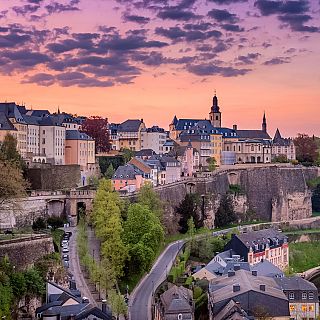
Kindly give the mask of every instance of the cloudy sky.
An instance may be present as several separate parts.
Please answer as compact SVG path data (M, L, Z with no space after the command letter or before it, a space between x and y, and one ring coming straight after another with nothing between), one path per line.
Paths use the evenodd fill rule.
M55 111L59 105L61 110L84 115L102 115L115 122L131 118L143 118L149 126L157 124L167 128L173 116L207 118L212 97L216 89L225 127L236 123L239 128L257 128L261 126L262 115L265 109L271 135L278 126L284 134L292 136L299 132L320 135L320 0L292 0L288 1L270 0L142 0L0 0L0 100L24 103L27 107L44 108Z

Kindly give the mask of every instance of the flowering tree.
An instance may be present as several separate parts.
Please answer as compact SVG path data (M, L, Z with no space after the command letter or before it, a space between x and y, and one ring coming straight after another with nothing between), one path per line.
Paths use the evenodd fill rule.
M96 153L103 152L108 152L110 149L109 129L108 128L108 120L106 117L105 119L99 116L91 116L84 121L81 128L81 132L85 133L95 140L95 148Z

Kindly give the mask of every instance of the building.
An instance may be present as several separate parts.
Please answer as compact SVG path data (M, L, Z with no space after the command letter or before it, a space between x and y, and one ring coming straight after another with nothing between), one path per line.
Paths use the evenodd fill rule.
M273 160L279 157L284 157L286 160L291 161L296 159L296 153L295 146L293 140L294 139L287 138L283 138L280 133L279 129L277 129L274 137L272 143L272 158Z
M61 287L53 282L48 282L47 285L47 295L46 293L47 300L45 304L36 309L36 318L39 319L64 320L69 320L73 319L78 320L92 319L103 320L112 320L112 315L107 305L106 301L102 301L102 308L100 309L89 303L88 299L84 297L82 298L79 290L76 289L75 282L71 281L70 283L73 283L73 289L65 289Z
M47 161L52 164L59 165L65 165L65 149L66 129L59 120L54 116L48 116L43 117L39 120L40 130L40 154L46 155Z
M211 125L210 121L206 120L200 120L194 123L194 126L192 126L186 130L180 133L178 143L184 146L191 144L192 147L199 151L200 159L200 163L201 167L208 167L207 159L214 157L218 166L220 165L221 154L222 148L222 133Z
M167 136L167 135L164 129L157 126L152 126L154 127L143 129L141 132L141 149L149 149L153 150L156 154L162 154L164 153L164 149L163 147L166 142Z
M16 138L17 138L17 130L13 125L6 115L4 113L0 113L0 142L3 142L7 134L10 134Z
M314 284L298 276L291 277L278 277L274 279L283 291L287 297L289 301L290 319L300 320L309 319L309 320L314 319L312 320L318 319L319 315L319 303L318 290Z
M280 269L283 270L289 266L289 249L287 236L271 228L258 231L254 231L237 235L233 234L231 239L225 247L225 250L232 250L252 266L262 260L268 260Z
M82 133L77 130L66 130L65 147L65 164L76 164L80 165L82 169L86 168L88 164L95 164L95 141L85 133Z
M214 279L209 283L208 304L210 319L229 319L221 316L226 310L226 306L232 301L245 311L246 314L251 317L258 318L289 319L290 315L288 298L279 287L274 278L258 276L254 271L238 270L236 271L229 271L227 275Z
M124 192L133 192L140 189L144 181L143 174L143 172L142 172L133 165L129 164L127 164L123 166L119 166L111 179L114 190Z
M193 295L191 290L181 286L179 287L174 285L162 294L155 305L154 314L153 320L194 320L194 311L195 309L193 301Z
M216 95L216 93L213 98L213 102L210 113L209 114L209 118L211 123L213 127L217 128L221 128L221 122L222 124L220 108L218 105L218 99Z
M0 103L0 113L4 114L9 120L12 124L15 127L16 131L14 135L16 137L17 141L17 148L23 158L27 157L27 136L28 134L27 125L20 110L23 111L24 107L19 106L14 103Z
M141 133L146 127L143 121L143 119L139 120L133 120L129 119L119 125L117 129L117 134L119 141L119 146L120 150L125 148L129 149L133 151L138 151L142 149L141 142Z
M168 153L169 156L173 157L178 160L181 164L181 174L186 177L189 176L193 176L198 170L199 172L200 160L200 155L197 149L193 148L191 143L190 140L187 146L178 145L176 142L174 148L170 151Z

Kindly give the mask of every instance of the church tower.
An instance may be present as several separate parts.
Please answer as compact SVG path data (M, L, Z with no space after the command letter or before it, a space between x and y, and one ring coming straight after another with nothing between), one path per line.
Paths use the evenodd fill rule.
M213 98L213 104L211 108L211 112L209 114L210 121L213 126L219 128L221 128L221 114L220 109L218 105L218 99L216 95L216 93Z
M262 126L262 131L266 133L267 133L267 124L265 112L264 111Z

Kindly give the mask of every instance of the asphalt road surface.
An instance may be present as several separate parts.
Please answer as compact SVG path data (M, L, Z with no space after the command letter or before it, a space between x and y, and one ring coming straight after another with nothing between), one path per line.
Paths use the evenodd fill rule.
M140 284L135 290L132 294L129 301L129 314L130 320L146 320L151 319L151 304L152 296L154 291L166 278L167 274L170 270L175 259L175 258L181 249L185 241L181 240L169 245L158 259L149 273L145 277Z

